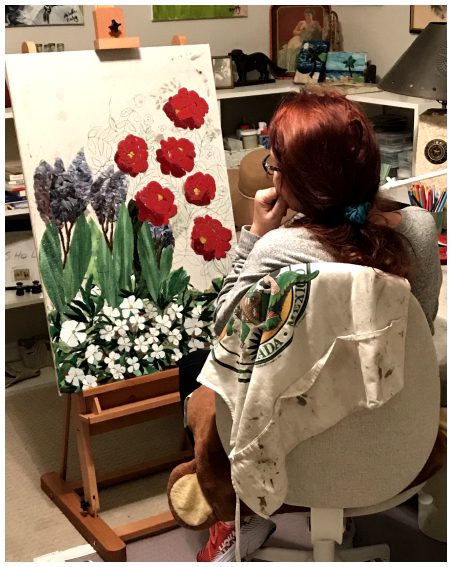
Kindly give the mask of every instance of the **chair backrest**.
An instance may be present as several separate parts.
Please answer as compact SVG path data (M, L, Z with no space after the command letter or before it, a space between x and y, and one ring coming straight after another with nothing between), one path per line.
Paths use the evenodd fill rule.
M440 399L440 386L437 359L431 334L424 314L417 300L411 295L409 305L405 354L404 388L393 398L379 409L357 411L324 432L301 443L286 458L289 488L285 503L308 507L335 508L365 507L381 503L401 492L413 481L424 465L432 449L438 431ZM232 422L230 412L223 400L217 394L216 399L218 432L224 447L229 453L229 441Z

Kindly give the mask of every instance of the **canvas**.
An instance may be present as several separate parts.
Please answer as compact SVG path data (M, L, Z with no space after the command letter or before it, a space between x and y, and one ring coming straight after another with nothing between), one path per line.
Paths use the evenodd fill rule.
M7 55L6 67L38 258L60 391L73 392L96 385L151 373L173 365L187 352L208 346L211 338L212 303L229 268L235 233L209 47L208 45L159 47L99 54L93 51Z
M325 75L326 61L328 56L329 42L321 40L311 40L303 42L297 60L297 71L296 75L297 81L300 79L299 75L302 75L301 82L323 82Z
M367 53L361 52L331 52L328 53L326 61L326 82L334 83L347 84L364 83L364 74L366 70L367 62Z

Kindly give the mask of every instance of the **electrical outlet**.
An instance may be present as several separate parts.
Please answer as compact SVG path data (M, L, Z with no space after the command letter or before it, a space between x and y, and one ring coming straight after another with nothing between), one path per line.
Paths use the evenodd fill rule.
M13 270L14 274L14 279L17 283L17 281L30 280L30 269L24 268L18 268Z

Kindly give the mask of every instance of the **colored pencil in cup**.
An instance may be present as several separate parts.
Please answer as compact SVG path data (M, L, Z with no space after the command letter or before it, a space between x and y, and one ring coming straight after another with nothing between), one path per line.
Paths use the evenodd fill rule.
M433 201L433 192L431 188L428 189L427 205L427 209L428 211L432 211Z

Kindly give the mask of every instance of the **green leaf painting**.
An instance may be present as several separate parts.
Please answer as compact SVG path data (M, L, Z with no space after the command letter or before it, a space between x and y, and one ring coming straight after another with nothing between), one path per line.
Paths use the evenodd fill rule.
M159 267L160 275L161 280L164 280L168 278L172 266L173 254L173 246L168 246L163 248L160 259L160 263Z
M99 286L110 306L115 307L118 305L118 290L117 283L115 280L116 276L115 269L111 252L105 240L99 231L99 236L97 239L97 275Z
M91 253L92 249L90 228L85 216L81 215L78 219L76 223L69 248L66 263L63 272L64 289L66 301L68 303L74 298L81 286L87 270L91 257Z
M144 223L139 231L138 240L138 251L143 275L149 292L154 302L157 303L159 294L160 284L160 277L156 254L155 246L152 237L148 228Z
M42 237L39 254L39 263L42 280L51 301L58 312L62 313L66 305L65 292L62 284L63 278L63 270L60 241L58 230L54 223L49 223Z
M131 279L133 259L134 250L133 229L132 224L127 207L123 203L120 208L115 230L113 244L113 250L112 252L116 279L119 289L127 290L131 290Z

